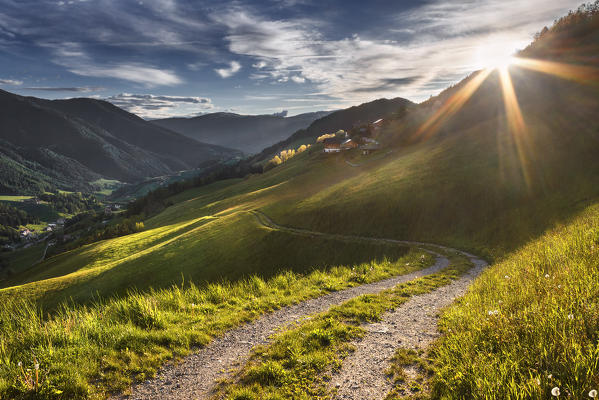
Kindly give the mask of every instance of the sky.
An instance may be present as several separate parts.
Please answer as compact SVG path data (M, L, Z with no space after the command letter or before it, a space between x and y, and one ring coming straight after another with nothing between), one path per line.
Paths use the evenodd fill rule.
M535 33L580 4L579 0L256 0L0 0L0 89L23 95L50 98L92 97L106 100L148 119L176 116L193 116L222 111L246 114L299 113L343 108L384 97L402 97L417 102L427 99L476 70L498 63L529 43Z

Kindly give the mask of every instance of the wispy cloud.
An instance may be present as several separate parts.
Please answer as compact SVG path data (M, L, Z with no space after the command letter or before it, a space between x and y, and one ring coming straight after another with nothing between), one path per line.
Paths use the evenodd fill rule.
M115 78L137 83L142 84L148 87L163 86L169 86L181 84L183 81L174 71L161 69L138 64L126 64L128 63L110 65L106 66L81 63L80 65L68 67L69 71L78 75L103 78Z
M215 69L215 72L222 78L228 78L239 72L241 68L241 64L237 61L233 61L229 63L229 68L225 68Z
M23 82L19 80L7 79L0 79L0 84L5 85L7 85L18 86L23 84Z
M101 87L27 87L23 90L37 91L60 92L80 92L85 93L103 90L105 89Z
M174 116L193 116L211 111L214 107L210 98L200 97L190 97L159 95L145 94L136 94L123 93L105 98L105 100L110 102L119 107L145 118L162 118Z

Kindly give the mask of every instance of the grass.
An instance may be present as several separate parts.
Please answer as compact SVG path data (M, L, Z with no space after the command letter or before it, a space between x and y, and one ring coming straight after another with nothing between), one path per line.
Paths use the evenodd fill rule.
M393 357L390 361L390 366L387 371L388 378L392 381L393 385L389 393L385 396L385 400L397 400L401 399L418 400L430 399L430 386L429 382L435 371L429 359L425 358L425 351L421 349L419 350L400 348L395 353ZM406 373L407 369L411 373Z
M41 259L45 246L44 242L18 251L4 253L0 254L0 259L4 260L8 266L5 270L0 271L0 285L4 285L11 280L12 277L21 274L26 274L26 271Z
M30 199L34 196L28 196L10 195L0 195L0 201L11 202L20 202L24 200Z
M408 301L411 296L427 293L448 284L470 268L472 264L463 256L450 254L451 265L437 273L405 283L375 295L362 295L315 316L307 321L274 336L271 345L256 347L249 362L238 372L234 382L222 384L215 398L231 400L252 399L319 399L332 398L328 382L333 371L341 366L343 358L351 351L351 342L363 336L366 332L360 325L379 321L384 313Z
M96 243L51 258L9 281L13 286L0 290L0 298L23 296L39 301L47 308L54 308L62 301L69 299L79 302L89 302L98 296L105 297L116 294L125 294L133 281L138 290L166 287L184 281L192 281L201 286L208 282L217 282L223 279L234 280L257 274L263 277L270 277L283 270L305 272L317 268L325 269L332 266L380 260L386 257L394 261L405 254L406 248L401 246L355 242L295 235L270 229L260 225L252 214L239 212L219 217L204 217L188 222L152 229L135 234Z
M590 390L599 389L599 206L595 204L570 223L555 229L488 269L473 285L470 291L442 317L442 326L445 336L438 344L433 353L437 371L433 383L434 397L446 399L509 399L526 399L551 398L551 389L558 387L564 398L587 398Z
M159 366L169 359L187 354L195 346L202 346L225 331L269 311L332 291L420 269L432 263L432 257L421 252L413 251L394 262L386 261L361 264L353 267L335 267L326 272L317 270L307 274L300 274L289 271L278 274L267 280L254 276L232 283L216 283L200 288L194 285L150 291L146 293L132 292L125 296L84 306L70 304L64 305L50 316L26 298L15 296L4 299L0 314L0 398L23 399L30 398L53 399L72 399L103 398L107 392L126 390L134 379L142 380L153 376ZM36 387L24 377L28 370L33 371L38 362L40 378Z

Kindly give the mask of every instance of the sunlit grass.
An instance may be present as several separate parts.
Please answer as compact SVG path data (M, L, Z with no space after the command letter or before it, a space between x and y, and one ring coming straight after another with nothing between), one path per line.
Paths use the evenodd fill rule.
M472 399L501 398L528 399L551 398L551 390L557 386L564 397L587 398L590 391L599 387L599 205L590 208L568 225L555 229L488 269L473 285L469 293L445 314L442 320L442 327L446 335L434 352L438 370L434 380L435 396L446 399Z
M183 288L177 287L145 293L131 292L125 296L87 306L63 305L51 316L47 317L34 303L18 297L5 298L0 313L0 398L22 399L34 396L34 389L20 381L20 361L26 370L39 362L41 378L36 397L47 399L99 398L108 390L125 390L134 379L145 379L154 375L157 368L168 359L188 353L193 346L200 346L227 330L271 310L332 291L413 271L430 264L433 258L420 252L412 252L394 262L386 261L362 264L352 267L335 267L325 272L318 270L305 275L286 271L266 280L255 276L233 283L214 283L202 288L193 285Z

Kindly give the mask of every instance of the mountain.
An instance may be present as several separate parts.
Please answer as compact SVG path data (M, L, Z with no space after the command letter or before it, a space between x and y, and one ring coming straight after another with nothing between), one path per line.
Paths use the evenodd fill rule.
M159 119L150 121L157 125L177 132L202 142L238 149L247 154L253 154L287 137L298 130L307 127L314 121L331 113L328 112L319 112L307 113L289 117L278 115L243 115L223 112L208 114L192 118L175 118Z
M336 111L315 121L305 129L301 129L297 131L289 137L265 149L260 153L252 158L256 161L262 161L283 150L297 147L301 144L308 144L313 142L317 137L327 133L335 132L341 129L348 130L357 125L370 123L379 119L393 116L402 115L409 109L416 105L412 102L402 98L395 98L393 99L380 99L345 109Z
M179 170L197 168L201 163L227 159L240 155L237 151L218 146L201 143L187 137L150 123L105 101L82 98L63 100L48 100L21 96L0 90L0 172L0 192L5 193L37 192L53 188L89 190L89 182L102 177L131 182L147 177L168 174Z

